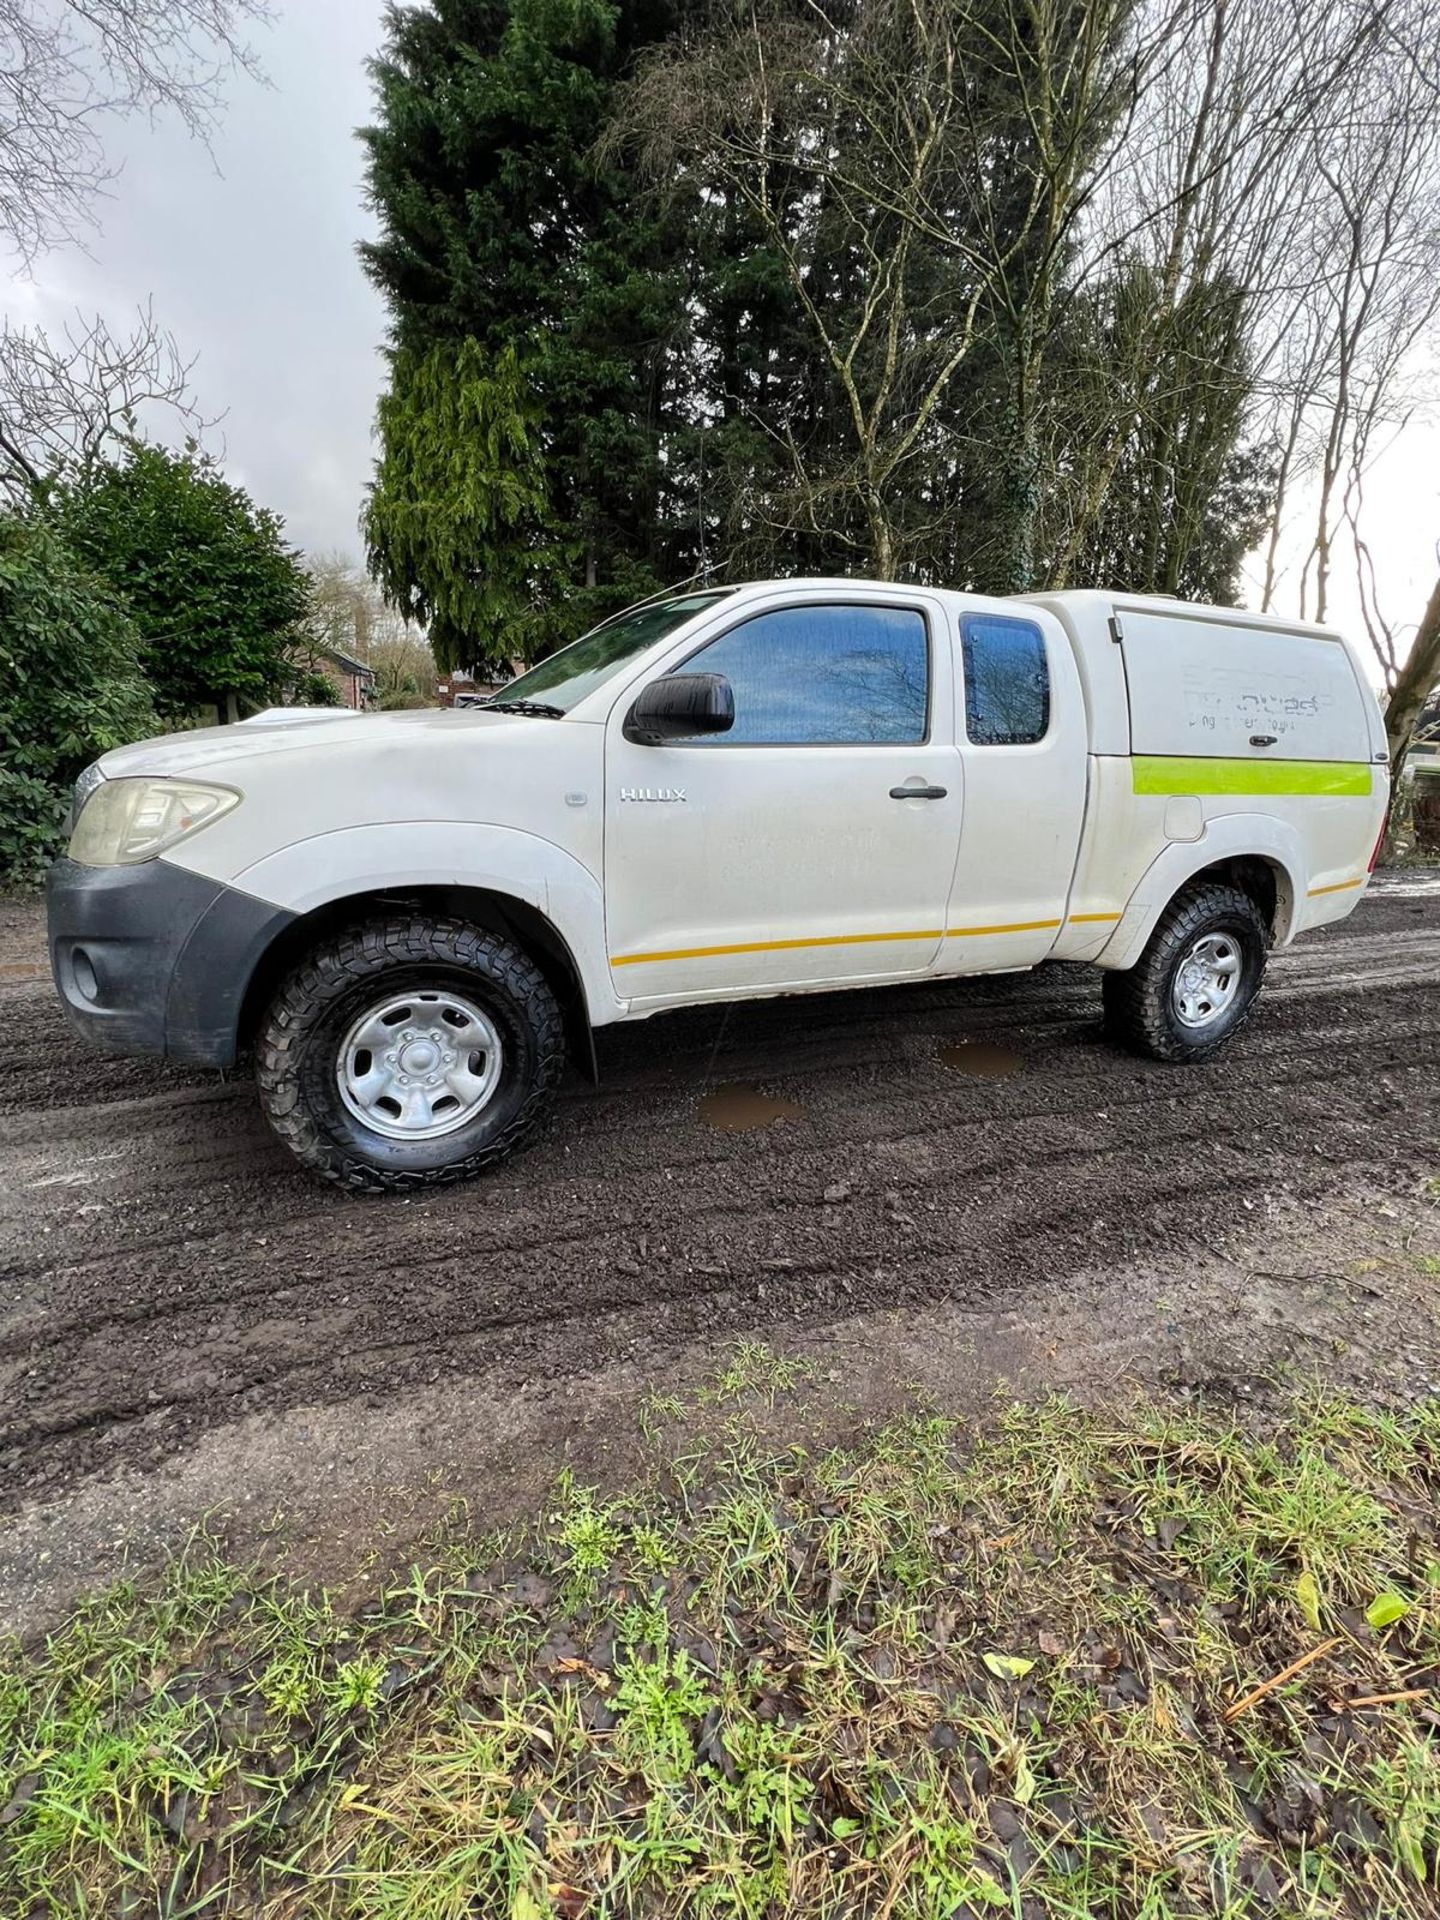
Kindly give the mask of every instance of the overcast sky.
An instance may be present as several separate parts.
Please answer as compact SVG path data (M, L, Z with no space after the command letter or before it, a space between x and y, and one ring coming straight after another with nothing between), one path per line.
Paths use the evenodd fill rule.
M125 163L86 256L71 248L48 254L36 266L32 283L12 279L8 305L15 315L60 325L77 308L103 312L117 331L152 294L157 318L198 361L193 377L201 412L227 416L205 439L224 452L230 475L285 518L291 539L306 549L361 551L356 521L372 458L371 427L380 378L385 309L359 269L354 243L368 230L361 192L362 154L353 130L373 117L364 64L380 41L381 0L281 0L274 23L250 35L271 84L267 88L237 74L211 157L172 123L122 122L107 140L108 151Z
M360 552L357 518L372 459L371 426L380 377L385 310L359 270L354 244L367 230L356 129L372 116L365 62L380 42L382 0L279 0L277 19L252 36L271 85L236 76L211 158L172 124L121 123L108 144L125 166L86 255L72 248L46 255L30 278L12 278L8 306L16 316L59 326L77 308L102 312L117 330L152 295L157 317L198 360L193 379L202 412L227 416L207 440L224 453L231 475L285 518L291 539L306 550ZM1440 518L1440 423L1417 420L1391 449L1373 479L1367 517L1387 608L1401 623L1413 626L1435 577ZM1345 553L1332 618L1352 622L1356 603Z

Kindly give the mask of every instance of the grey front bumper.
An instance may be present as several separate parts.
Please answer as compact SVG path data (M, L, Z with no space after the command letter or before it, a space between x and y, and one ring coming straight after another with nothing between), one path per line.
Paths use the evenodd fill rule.
M190 1064L225 1067L235 1060L240 1015L246 992L264 950L294 915L159 858L137 866L87 867L62 857L50 870L47 887L50 956L55 982L72 1028L108 1052L157 1056Z

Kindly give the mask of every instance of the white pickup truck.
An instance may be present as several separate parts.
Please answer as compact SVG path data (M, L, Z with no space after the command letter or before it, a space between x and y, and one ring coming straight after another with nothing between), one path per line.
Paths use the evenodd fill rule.
M1236 1030L1256 998L1270 947L1350 913L1365 885L1388 807L1385 732L1358 658L1337 633L1238 612L1080 591L1008 600L839 579L770 582L686 592L620 614L513 682L485 708L300 721L293 714L159 739L109 753L79 780L70 853L53 868L49 890L53 974L73 1024L107 1048L224 1068L250 1048L269 1121L308 1167L347 1186L402 1188L466 1177L511 1151L532 1128L571 1053L593 1068L592 1029L694 1003L1087 962L1103 967L1106 1022L1123 1041L1165 1061L1203 1061Z

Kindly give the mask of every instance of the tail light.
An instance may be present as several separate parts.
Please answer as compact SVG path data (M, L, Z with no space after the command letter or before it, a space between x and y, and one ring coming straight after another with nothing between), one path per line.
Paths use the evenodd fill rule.
M1380 857L1388 829L1389 811L1387 806L1369 862L1367 871L1373 875Z

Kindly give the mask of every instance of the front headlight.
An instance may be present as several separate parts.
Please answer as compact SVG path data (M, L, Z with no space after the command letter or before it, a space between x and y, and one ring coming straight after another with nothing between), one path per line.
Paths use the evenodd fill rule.
M105 778L98 761L92 763L83 770L74 783L70 808L66 822L67 835L72 832L76 822L88 799L98 786L102 784Z
M179 778L123 778L103 781L84 802L70 839L69 856L78 863L94 866L144 863L233 808L241 797L235 790Z

